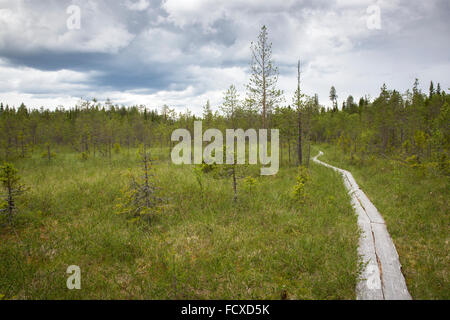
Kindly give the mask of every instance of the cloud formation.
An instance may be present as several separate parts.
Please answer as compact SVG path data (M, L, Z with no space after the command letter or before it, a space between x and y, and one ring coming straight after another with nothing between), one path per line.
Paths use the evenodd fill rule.
M322 104L329 105L328 93L331 86L335 86L341 101L351 94L357 98L366 94L375 97L384 81L389 87L404 90L408 89L417 76L425 89L430 80L439 81L444 89L450 86L450 64L448 35L450 31L450 3L444 0L428 2L397 0L339 0L237 1L190 0L176 1L125 0L121 1L93 0L0 0L0 101L18 106L22 101L33 107L65 105L72 106L79 98L104 100L109 97L118 104L145 104L156 109L166 103L182 111L188 108L198 114L208 98L216 106L221 103L222 94L230 84L235 84L243 96L248 77L250 58L250 42L255 40L262 25L267 25L273 46L273 54L280 71L279 87L285 91L286 101L290 102L296 83L296 61L301 58L303 72L302 76L304 92L310 95L318 93ZM80 6L81 26L80 30L69 30L66 23L69 16L66 11L70 5ZM367 28L368 7L374 5L380 7L381 17L380 29Z

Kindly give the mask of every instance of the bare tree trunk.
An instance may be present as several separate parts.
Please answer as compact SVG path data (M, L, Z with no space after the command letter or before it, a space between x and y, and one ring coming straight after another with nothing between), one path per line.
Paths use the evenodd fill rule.
M25 158L25 150L23 140L22 138L21 143L21 157L24 158Z
M289 166L291 162L291 146L290 139L288 139L288 162Z
M283 162L283 144L281 141L280 146L280 163L282 166Z
M10 225L12 222L12 220L14 208L15 207L12 192L12 188L11 181L8 177L7 185L8 195L7 204L8 202L8 221Z
M172 145L172 141L169 141L169 146L168 150L169 148L168 157L168 164L170 167L171 159Z
M262 54L262 64L263 68L262 69L263 91L263 129L266 129L266 106L267 100L266 102L267 97L266 92L266 78L264 66L265 66L265 47L263 47Z
M301 104L301 100L300 102L301 95L300 78L301 74L300 67L300 61L298 61L298 73L297 100L297 104L298 120L297 118L298 126L298 164L301 166L303 164L302 145L302 123Z
M234 197L233 200L235 204L237 201L237 183L236 178L235 165L233 165L232 169L233 181L233 185Z
M112 158L111 153L111 148L112 150L111 145L111 140L109 140L108 143L108 153L109 161L110 163Z
M302 122L301 116L301 112L299 109L298 114L298 161L299 165L302 165L303 163L302 144L302 127L301 120Z
M310 154L311 142L309 138L308 141L308 149L307 164L307 168L309 168L310 162Z

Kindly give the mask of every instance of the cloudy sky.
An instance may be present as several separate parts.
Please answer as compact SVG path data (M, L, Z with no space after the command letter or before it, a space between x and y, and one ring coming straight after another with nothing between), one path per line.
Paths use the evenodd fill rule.
M24 102L30 107L74 106L80 98L104 100L109 97L114 103L129 105L144 104L152 108L159 108L165 103L183 112L187 107L198 114L208 98L214 107L221 103L224 90L231 84L235 84L243 98L249 77L250 43L255 40L262 25L267 25L272 43L274 59L280 71L279 86L285 93L286 101L290 104L296 83L296 61L301 58L303 73L303 89L306 94L318 93L322 104L329 105L329 88L334 85L341 101L351 94L357 98L366 94L375 97L384 81L388 87L404 91L412 86L415 77L419 78L423 90L427 90L430 80L441 83L442 89L450 88L450 0L417 1L395 0L295 0L275 1L249 0L243 1L179 0L97 0L0 0L0 101L14 106ZM81 26L77 29L72 11L66 11L71 4L80 7ZM380 13L381 23L377 24L377 7Z

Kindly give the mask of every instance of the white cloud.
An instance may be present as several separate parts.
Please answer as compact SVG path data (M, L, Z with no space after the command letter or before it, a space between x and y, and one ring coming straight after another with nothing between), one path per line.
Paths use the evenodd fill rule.
M2 95L10 91L15 92L43 92L41 93L78 92L88 89L89 85L88 83L91 77L95 75L95 72L85 73L68 70L50 71L43 71L26 67L14 67L7 65L4 61L0 60L0 91Z

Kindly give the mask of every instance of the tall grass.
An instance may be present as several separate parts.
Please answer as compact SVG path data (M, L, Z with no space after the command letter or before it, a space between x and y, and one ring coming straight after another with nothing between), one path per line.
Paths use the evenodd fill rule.
M16 163L25 184L30 188L19 203L20 211L13 227L1 227L0 232L0 292L8 299L279 299L354 299L358 270L357 242L358 234L356 219L340 177L334 171L311 164L311 180L306 186L307 199L304 204L299 204L290 197L297 171L295 167L282 168L277 176L269 177L254 175L256 183L250 190L238 183L238 202L234 204L231 178L220 179L205 173L203 201L191 166L171 166L164 157L168 150L153 149L153 154L161 159L155 165L155 180L161 195L166 201L163 211L155 216L151 224L144 222L133 223L117 213L115 208L123 187L128 183L127 172L141 174L135 149L128 154L114 155L111 162L100 158L81 159L80 155L66 152L49 161L36 156ZM68 265L81 266L81 290L67 290L66 285Z

